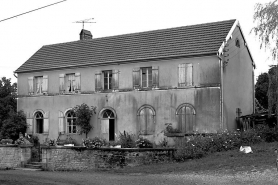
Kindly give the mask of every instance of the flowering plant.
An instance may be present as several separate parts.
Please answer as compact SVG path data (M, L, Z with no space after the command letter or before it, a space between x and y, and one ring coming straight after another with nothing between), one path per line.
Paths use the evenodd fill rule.
M134 143L136 143L136 147L141 148L153 148L153 144L147 139L145 139L141 137Z
M83 141L83 146L84 146L88 148L99 148L106 145L106 141L103 139L96 137L92 139L88 138L86 139L82 139Z

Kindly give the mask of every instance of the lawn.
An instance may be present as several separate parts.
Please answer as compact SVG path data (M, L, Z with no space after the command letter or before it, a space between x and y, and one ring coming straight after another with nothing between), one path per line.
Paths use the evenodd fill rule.
M109 171L115 173L140 173L153 174L168 173L175 172L173 173L184 172L217 172L221 173L221 172L234 174L242 171L249 172L262 171L268 169L272 169L276 167L276 155L274 151L278 146L278 142L274 142L270 143L262 142L262 143L251 145L253 153L246 154L239 152L239 149L235 150L219 152L214 153L204 157L200 159L196 159L188 160L184 162L179 162L163 163L133 167L127 167L120 169Z

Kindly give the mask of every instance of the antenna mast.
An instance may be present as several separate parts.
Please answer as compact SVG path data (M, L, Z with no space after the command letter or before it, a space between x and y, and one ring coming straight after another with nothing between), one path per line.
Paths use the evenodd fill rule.
M72 23L82 23L83 27L84 30L84 23L97 23L95 22L89 22L95 18L90 18L88 19L82 20L74 22Z

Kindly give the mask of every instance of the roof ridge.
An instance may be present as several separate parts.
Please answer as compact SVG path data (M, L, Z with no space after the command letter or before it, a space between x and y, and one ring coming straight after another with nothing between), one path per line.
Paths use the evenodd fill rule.
M205 23L195 24L183 26L173 27L161 29L158 29L145 31L130 33L123 34L117 35L107 36L90 39L84 40L79 40L66 42L53 44L47 45L43 45L43 47L45 47L59 45L72 43L83 42L90 42L95 41L101 39L108 38L106 39L111 38L123 36L133 35L137 35L145 33L157 32L161 32L174 29L177 29L189 27L202 26L214 24L219 23L234 21L236 21L236 19L232 19L228 20L220 21Z

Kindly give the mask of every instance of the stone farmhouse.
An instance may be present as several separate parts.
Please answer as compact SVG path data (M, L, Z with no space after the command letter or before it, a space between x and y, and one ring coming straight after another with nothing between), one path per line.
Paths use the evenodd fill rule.
M87 136L91 138L98 136L112 142L119 133L124 131L144 137L158 144L165 137L164 132L166 125L171 123L173 127L180 130L179 135L187 135L194 132L205 133L215 133L222 130L235 130L238 126L236 120L240 113L245 114L250 114L254 112L254 73L255 65L238 20L228 20L217 22L187 26L98 38L93 38L90 32L83 29L80 34L80 40L71 42L43 46L14 72L18 74L18 110L24 110L29 125L28 132L37 135L42 142L45 138L56 139L59 134L67 135L79 141L86 136L78 134L78 127L75 122L76 118L75 114L70 111L74 106L84 104L97 107L97 114L92 117L91 122L93 128Z

